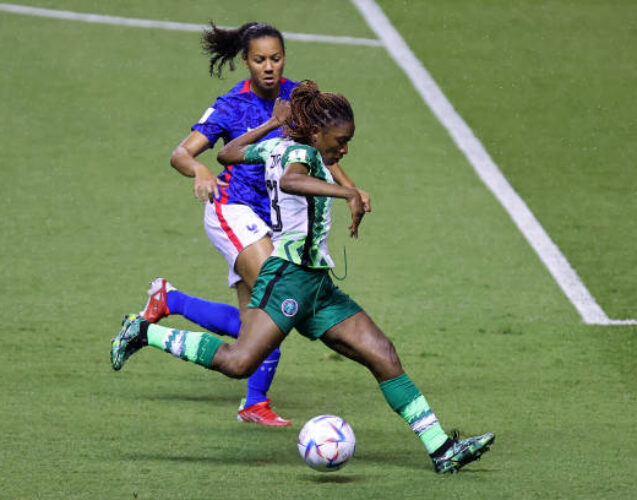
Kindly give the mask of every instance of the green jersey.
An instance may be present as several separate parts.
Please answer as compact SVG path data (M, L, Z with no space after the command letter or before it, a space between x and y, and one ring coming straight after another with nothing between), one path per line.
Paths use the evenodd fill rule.
M265 163L265 180L271 202L271 214L273 235L272 240L274 247L273 255L301 266L313 268L327 268L335 267L327 249L327 239L331 224L331 212L332 198L321 196L301 196L284 193L280 190L279 182L285 168L291 163L303 163L308 169L309 175L333 184L332 175L323 162L320 153L313 147L297 143L289 139L278 137L248 146L245 156L245 163Z

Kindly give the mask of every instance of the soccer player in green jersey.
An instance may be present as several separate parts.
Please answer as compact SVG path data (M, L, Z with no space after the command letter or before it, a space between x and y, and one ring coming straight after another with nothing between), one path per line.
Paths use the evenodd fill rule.
M335 184L327 166L340 160L348 151L348 143L354 135L354 116L349 102L339 94L320 92L315 82L305 81L292 91L290 104L278 101L269 121L230 142L219 152L218 159L222 164L245 163L265 163L267 185L271 201L274 251L261 268L238 339L230 345L207 333L172 329L149 323L138 315L128 315L119 334L112 340L111 357L113 367L119 369L132 354L146 345L157 347L178 357L235 378L247 378L286 337L293 327L309 339L319 339L331 349L367 367L375 378L390 407L404 419L423 443L438 473L454 472L480 457L496 439L492 433L460 440L446 434L425 398L404 371L394 345L358 304L334 285L328 272L333 265L326 243L331 224L330 209L333 198L346 199L352 215L350 234L355 238L364 212L363 203L357 189ZM284 136L257 143L265 134L285 123Z

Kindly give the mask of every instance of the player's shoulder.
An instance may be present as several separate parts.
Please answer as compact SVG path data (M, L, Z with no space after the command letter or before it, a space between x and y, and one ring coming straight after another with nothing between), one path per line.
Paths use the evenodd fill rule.
M235 98L239 96L245 95L250 93L250 80L248 79L237 82L227 93L222 96L230 98Z
M272 151L277 148L285 148L285 143L286 141L284 137L276 137L268 139L256 143L259 147L263 149L267 149L268 151Z
M280 137L275 137L254 143L248 146L244 158L247 163L255 163L266 162L269 156L277 150L281 149L284 138Z
M237 83L227 92L218 97L213 105L214 106L221 109L232 108L245 103L251 99L249 99L250 93L250 80L245 80Z

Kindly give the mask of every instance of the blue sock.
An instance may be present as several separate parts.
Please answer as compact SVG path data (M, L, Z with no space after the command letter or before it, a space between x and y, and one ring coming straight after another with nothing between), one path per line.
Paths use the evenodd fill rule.
M240 319L240 313L239 309L231 305L209 301L196 297L191 296L177 290L172 290L167 293L167 304L168 308L172 314L179 314L202 327L217 334L230 336L234 338L238 337L241 324Z
M280 358L280 349L277 347L259 367L255 372L248 380L245 407L267 400L267 393L272 383Z

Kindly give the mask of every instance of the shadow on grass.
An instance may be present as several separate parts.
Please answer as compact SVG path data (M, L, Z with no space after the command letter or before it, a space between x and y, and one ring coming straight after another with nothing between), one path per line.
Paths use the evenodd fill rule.
M359 452L358 449L354 459L357 462L378 464L387 467L389 466L394 467L407 468L420 471L424 469L431 468L430 462L427 462L428 458L415 457L409 454L404 454L400 455L392 453L370 452Z
M232 453L234 454L204 455L177 455L142 453L131 453L127 454L123 454L122 458L136 462L148 462L152 461L167 462L185 464L218 464L221 466L231 465L249 467L279 465L299 465L299 458L292 456L288 457L282 456L277 457L275 462L273 457L249 457L244 454Z
M155 394L134 395L134 399L145 399L151 401L174 401L197 402L220 403L238 405L238 399L236 395L232 396L226 396L215 394L198 394L176 393L159 393Z
M299 457L295 454L282 454L264 456L256 452L252 456L245 449L238 453L234 450L227 452L220 451L216 454L204 455L180 455L156 453L141 453L137 452L123 454L122 458L136 462L146 462L155 461L187 464L192 463L230 465L253 467L277 465L289 465L293 466L302 465ZM398 467L402 469L408 468L418 472L429 470L433 471L432 467L421 461L393 456L364 454L353 458L354 465L358 464L362 465L377 464L387 467ZM301 479L322 483L344 483L360 481L365 476L357 476L321 473L301 475Z
M360 475L339 475L338 472L334 473L322 473L318 472L313 474L302 474L298 476L299 480L320 484L339 484L358 483L370 479L366 476Z

